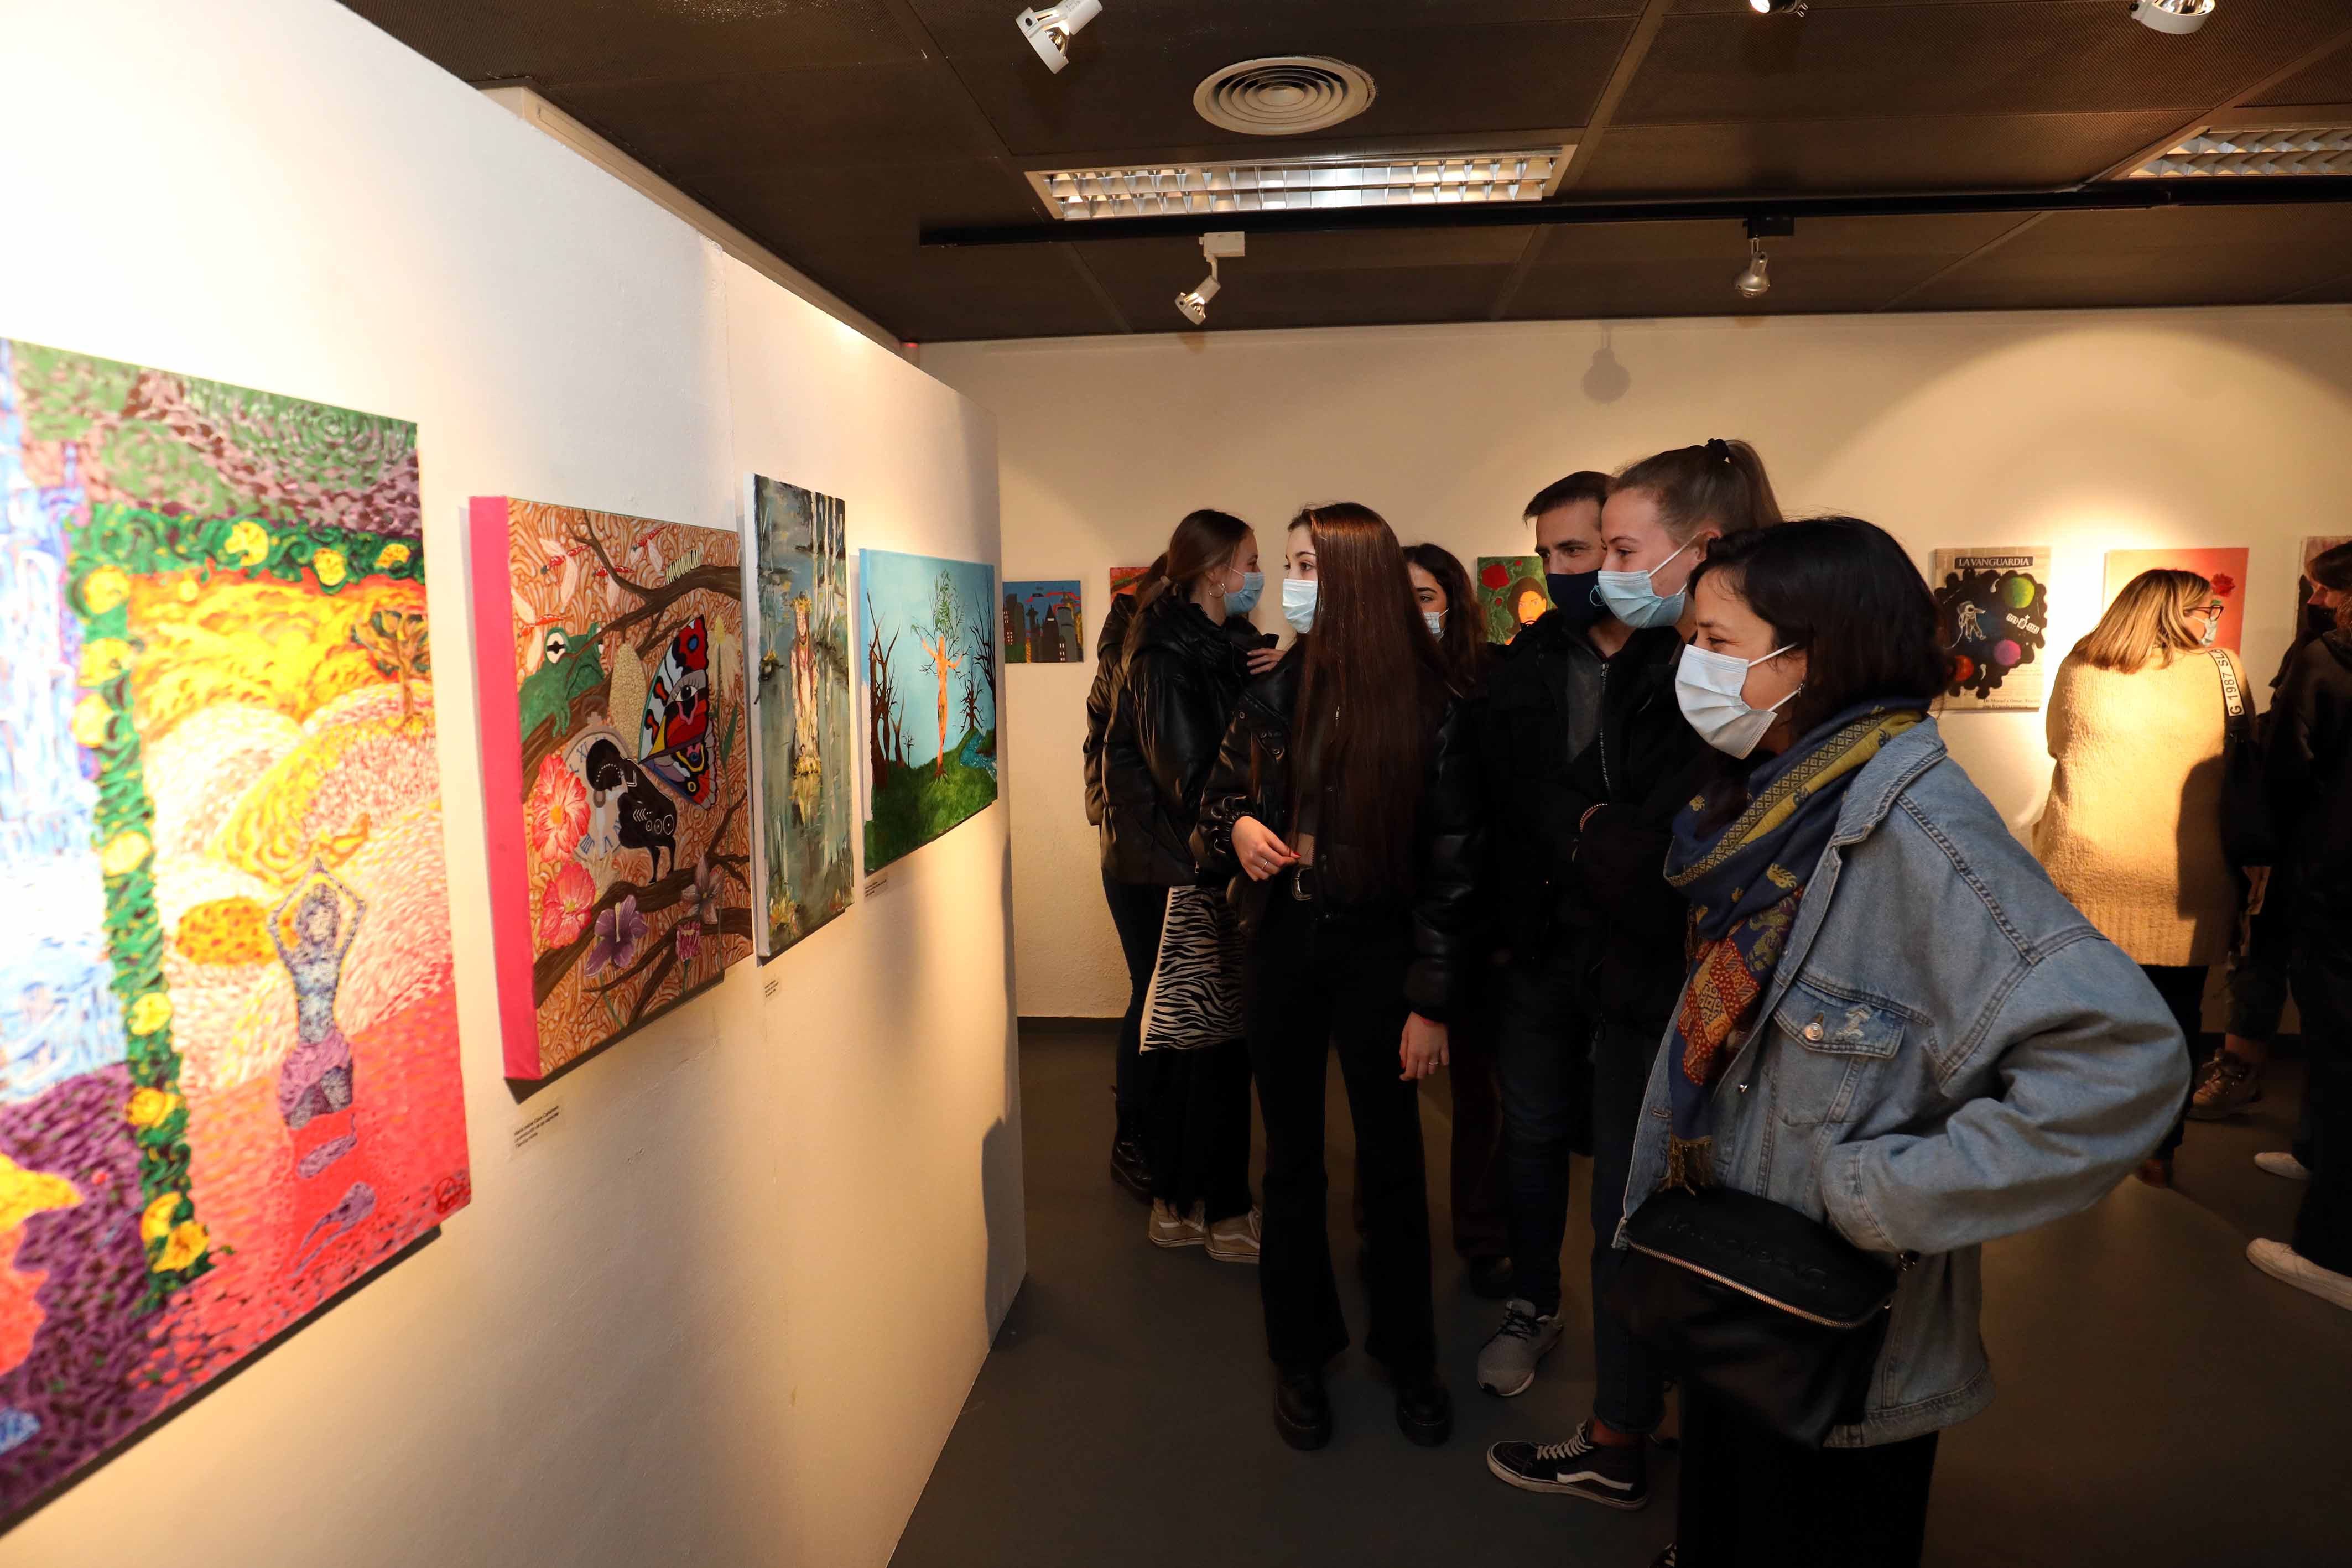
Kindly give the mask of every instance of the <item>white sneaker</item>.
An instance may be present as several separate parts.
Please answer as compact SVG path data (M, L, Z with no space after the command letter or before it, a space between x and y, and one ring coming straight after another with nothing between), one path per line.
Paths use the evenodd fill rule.
M2248 1260L2265 1273L2347 1311L2352 1311L2352 1276L2326 1269L2303 1257L2284 1242L2257 1239L2247 1245Z
M1481 1387L1496 1396L1509 1397L1520 1394L1533 1384L1538 1363L1559 1340L1564 1329L1557 1314L1537 1315L1531 1301L1516 1298L1507 1303L1507 1312L1501 1326L1482 1349L1476 1363L1476 1380Z
M2254 1165L2265 1173L2292 1181L2309 1182L2312 1173L2289 1151L2270 1151L2256 1154L2253 1157Z
M1259 1210L1253 1208L1245 1213L1219 1220L1208 1227L1206 1245L1208 1254L1213 1260L1222 1262L1255 1265L1260 1261L1262 1237L1262 1218Z
M1148 1238L1156 1246L1172 1249L1202 1246L1208 1241L1208 1231L1203 1222L1202 1206L1196 1204L1189 1213L1181 1214L1166 1202L1154 1199L1146 1226Z

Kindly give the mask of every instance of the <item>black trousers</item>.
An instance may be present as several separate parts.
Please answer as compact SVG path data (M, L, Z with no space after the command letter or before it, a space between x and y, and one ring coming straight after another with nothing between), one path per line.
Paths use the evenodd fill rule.
M1402 916L1365 924L1335 917L1291 897L1286 877L1277 886L1250 956L1247 971L1247 1030L1266 1143L1260 1285L1270 1355L1286 1373L1315 1370L1349 1344L1328 1243L1325 1157L1326 1055L1337 1051L1357 1145L1357 1177L1370 1252L1367 1352L1402 1378L1426 1375L1435 1364L1429 1225L1417 1084L1402 1079L1399 1049L1408 1009L1402 992L1408 936Z
M2142 966L2143 972L2156 988L2182 1032L2191 1071L2190 1092L2185 1096L2171 1127L2153 1154L2158 1158L2170 1160L2183 1141L2188 1107L2194 1090L2194 1071L2201 1054L2200 1048L2202 1033L2202 1004L2209 974L2208 966Z
M1568 1224L1571 1153L1587 1152L1592 1123L1591 1026L1580 1009L1573 959L1566 950L1513 964L1501 970L1497 1057L1503 1100L1509 1240L1514 1270L1513 1296L1530 1301L1541 1315L1557 1312L1562 1290L1561 1256Z
M1157 1079L1143 1123L1153 1197L1183 1213L1201 1204L1208 1223L1247 1213L1253 1203L1248 1179L1251 1063L1245 1042L1236 1040L1178 1051L1145 1051L1140 1070Z
M2336 1272L2352 1274L2352 919L2310 921L2298 930L2289 976L2302 1019L2306 1059L2305 1106L2309 1133L2302 1157L2313 1173L2298 1212L2291 1245L2308 1260Z
M1503 1108L1498 1060L1498 1003L1490 988L1482 987L1475 997L1465 998L1449 1030L1449 1082L1453 1108L1449 1173L1454 1249L1459 1256L1473 1260L1507 1256L1510 1250L1507 1174L1503 1151Z
M1677 1568L1916 1568L1921 1560L1937 1442L1936 1434L1875 1448L1811 1449L1788 1441L1697 1384L1682 1384L1681 1469L1676 1527Z
M1152 1082L1161 1070L1144 1064L1139 1051L1144 1006L1156 960L1165 917L1168 889L1164 886L1119 882L1106 872L1103 877L1105 896L1117 932L1130 981L1130 995L1116 1046L1115 1085L1118 1136L1142 1138L1153 1100Z

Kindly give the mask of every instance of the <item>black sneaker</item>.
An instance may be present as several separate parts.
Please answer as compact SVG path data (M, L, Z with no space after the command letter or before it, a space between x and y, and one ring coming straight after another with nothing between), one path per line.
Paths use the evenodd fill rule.
M1115 1138L1109 1162L1112 1179L1141 1201L1150 1202L1151 1197L1150 1176L1147 1158L1139 1140L1123 1135Z
M1566 1442L1540 1445L1519 1441L1500 1442L1488 1449L1489 1469L1499 1479L1518 1489L1540 1493L1572 1495L1625 1511L1640 1510L1647 1503L1648 1489L1643 1445L1620 1447L1592 1443L1588 1421Z

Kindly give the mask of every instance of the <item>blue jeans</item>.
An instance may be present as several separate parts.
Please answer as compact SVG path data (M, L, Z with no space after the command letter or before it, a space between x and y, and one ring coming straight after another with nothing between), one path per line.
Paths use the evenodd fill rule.
M1612 1245L1625 1206L1628 1174L1648 1080L1663 1033L1604 1020L1592 1031L1592 1172L1591 1214L1593 1235L1591 1277L1596 1374L1594 1415L1619 1432L1650 1434L1664 1421L1664 1379L1652 1351L1632 1334L1603 1303L1607 1288L1625 1256Z

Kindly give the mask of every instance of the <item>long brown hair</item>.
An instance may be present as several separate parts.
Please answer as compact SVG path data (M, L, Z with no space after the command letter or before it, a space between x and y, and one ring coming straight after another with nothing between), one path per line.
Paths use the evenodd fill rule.
M1435 645L1423 624L1397 538L1381 515L1357 503L1304 507L1291 527L1307 526L1316 552L1318 585L1313 631L1302 640L1304 653L1295 733L1304 748L1320 747L1320 779L1331 785L1332 820L1321 824L1324 838L1360 853L1371 893L1403 890L1412 883L1414 827L1423 785L1427 716L1419 698L1427 676L1443 680Z
M1622 469L1611 483L1610 494L1641 490L1654 498L1662 525L1679 545L1710 523L1727 537L1755 528L1777 525L1784 519L1759 455L1745 441L1712 439L1703 444L1662 452Z
M1187 513L1171 534L1167 549L1155 564L1159 570L1138 586L1135 615L1127 632L1127 647L1131 651L1140 639L1145 612L1160 599L1171 592L1188 596L1202 576L1226 566L1253 530L1244 520L1225 512L1204 508Z
M1479 631L1483 617L1467 571L1456 557L1438 544L1425 542L1408 548L1402 552L1408 566L1417 566L1436 581L1447 602L1443 632L1436 638L1438 657L1451 688L1465 696L1474 691L1482 676L1487 647Z
M2212 584L2206 577L2188 570L2158 569L2142 572L2127 582L2091 632L2075 645L2072 654L2098 668L2133 674L2158 657L2168 666L2177 652L2196 650L2203 644L2187 612L2211 601Z

